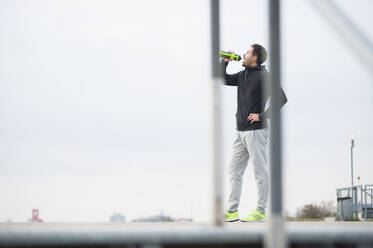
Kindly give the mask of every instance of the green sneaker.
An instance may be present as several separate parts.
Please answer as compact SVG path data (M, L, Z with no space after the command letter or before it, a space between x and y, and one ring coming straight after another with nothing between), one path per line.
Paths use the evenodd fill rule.
M232 222L237 221L239 220L238 211L236 211L232 213L231 213L227 211L225 211L224 220L224 222Z
M240 221L243 222L258 221L262 221L266 219L267 218L266 214L263 214L257 210L254 210L249 216L245 218L241 218Z

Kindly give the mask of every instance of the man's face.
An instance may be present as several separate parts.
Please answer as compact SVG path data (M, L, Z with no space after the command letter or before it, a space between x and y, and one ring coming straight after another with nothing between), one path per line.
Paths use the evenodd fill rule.
M256 65L256 61L257 57L252 55L253 53L254 48L253 47L249 47L251 48L243 55L243 61L242 65L245 66L254 66Z

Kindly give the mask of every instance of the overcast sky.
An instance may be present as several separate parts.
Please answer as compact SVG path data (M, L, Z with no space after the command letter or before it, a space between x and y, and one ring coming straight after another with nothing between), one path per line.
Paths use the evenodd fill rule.
M210 96L210 58L209 1L149 1L0 1L0 129L0 220L26 221L31 216L31 208L40 208L41 218L47 221L108 221L111 214L119 212L131 219L163 212L176 217L192 217L200 222L208 220L210 208L209 134ZM355 161L355 176L360 175L362 184L373 184L373 128L373 80L366 68L307 0L285 0L282 6L282 84L289 101L283 108L284 182L285 209L291 213L304 204L331 200L335 201L336 188L350 185L349 138L352 133L356 138ZM243 54L253 42L268 46L267 1L226 1L221 5L221 48ZM225 197L228 189L227 173L235 130L236 88L223 86L224 176ZM373 40L371 12L373 1L339 0L337 5ZM240 209L243 216L255 209L256 187L252 168L250 164L246 171ZM231 74L242 69L241 63L232 62L227 69Z

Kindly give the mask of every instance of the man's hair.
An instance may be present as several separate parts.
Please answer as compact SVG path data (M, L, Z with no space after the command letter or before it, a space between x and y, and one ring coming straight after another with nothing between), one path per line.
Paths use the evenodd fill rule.
M252 56L256 56L257 58L257 64L260 65L266 61L267 57L267 53L266 49L262 46L258 44L254 44L250 46L253 47L253 52Z

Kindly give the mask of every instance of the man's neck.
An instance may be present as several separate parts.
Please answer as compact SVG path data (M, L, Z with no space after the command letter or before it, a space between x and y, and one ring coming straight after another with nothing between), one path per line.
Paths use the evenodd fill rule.
M256 63L253 63L251 64L243 67L256 67L260 66Z

